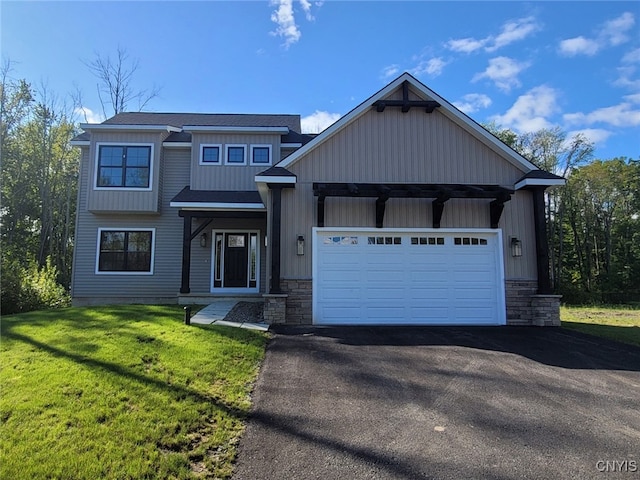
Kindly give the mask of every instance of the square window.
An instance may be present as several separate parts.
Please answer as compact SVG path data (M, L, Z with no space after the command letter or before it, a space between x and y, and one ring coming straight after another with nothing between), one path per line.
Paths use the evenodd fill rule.
M429 237L428 241L429 245L435 245L436 241L435 237Z
M220 146L203 146L202 149L201 163L214 164L220 164Z
M457 245L461 245L462 243L462 238L460 237L455 237L454 240L454 244Z
M375 243L375 237L368 237L368 244L370 245L374 245Z
M241 165L246 163L245 152L245 146L227 146L227 155L226 164L234 164Z
M414 245L418 245L418 237L411 237L411 244Z
M401 243L401 237L394 237L394 245L400 245Z
M427 238L425 237L420 237L420 245L427 245Z
M251 146L251 163L258 165L269 165L271 162L270 154L271 150L271 146Z
M485 239L480 239L480 245L487 245L487 240Z
M444 237L438 237L437 240L437 245L443 245L445 244L444 239Z

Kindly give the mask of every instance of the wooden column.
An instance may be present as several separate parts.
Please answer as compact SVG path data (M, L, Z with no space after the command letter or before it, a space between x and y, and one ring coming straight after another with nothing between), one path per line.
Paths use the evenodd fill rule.
M552 294L549 267L549 253L547 233L544 196L545 186L532 188L535 231L538 283L538 294Z
M281 258L281 201L282 185L270 185L272 196L272 208L271 217L272 221L271 236L269 243L271 247L271 277L270 294L278 294L282 293L280 284L281 278L280 266Z
M190 273L191 251L191 242L192 238L191 231L192 217L190 213L180 212L181 216L183 216L183 240L182 263L182 272L180 292L182 294L186 294L190 293Z

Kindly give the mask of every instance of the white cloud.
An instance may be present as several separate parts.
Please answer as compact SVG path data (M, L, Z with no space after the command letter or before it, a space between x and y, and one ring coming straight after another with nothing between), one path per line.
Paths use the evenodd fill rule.
M79 117L81 122L86 123L102 123L105 119L102 114L93 111L86 107L82 106L74 109L74 113Z
M506 92L510 91L511 88L519 86L520 82L517 77L519 73L529 67L529 63L521 63L507 57L497 57L489 60L489 65L484 72L479 73L474 76L472 81L475 82L484 78L487 78L494 82L498 88Z
M340 118L342 116L337 113L328 113L330 112L316 110L313 114L301 118L301 129L303 133L319 133L328 127Z
M617 127L631 127L640 125L640 108L633 105L640 100L640 95L632 95L624 97L627 101L612 106L600 108L588 113L579 112L566 114L562 117L567 124L578 125L592 125L596 123L605 124Z
M594 144L602 144L612 135L611 131L603 129L581 129L567 132L567 143L577 135L582 135L587 138L588 141Z
M636 49L630 51L625 54L622 59L622 62L627 63L640 63L640 48L636 48Z
M460 101L453 102L453 105L462 111L467 114L473 113L477 111L482 108L486 108L490 106L492 102L488 96L483 94L472 93L470 94L464 95Z
M592 56L596 54L599 51L600 47L596 41L588 39L582 36L569 39L562 40L559 47L560 53L566 56L573 56L581 54Z
M606 22L599 35L602 41L612 46L619 45L628 41L630 37L626 34L633 26L635 23L635 19L633 14L629 12L626 12L617 18Z
M271 20L278 25L276 30L271 34L285 39L284 47L288 48L299 41L302 35L295 19L293 4L293 0L270 0L270 6L277 6L277 8L271 15ZM315 19L311 13L312 4L307 0L299 0L300 5L305 14L306 20L311 21ZM321 6L321 3L316 3L317 8Z
M311 13L311 3L307 0L299 0L303 10L305 13L306 19L309 21L313 21L314 19L313 15Z
M635 19L633 13L626 12L618 17L611 20L606 21L596 33L594 38L589 38L582 36L562 40L559 45L559 53L566 56L585 55L592 56L607 47L620 45L627 42L629 39L628 31L635 25Z
M483 48L487 41L487 39L479 40L472 38L465 38L459 39L450 40L444 45L449 49L456 52L469 53Z
M551 128L552 124L546 119L558 110L557 103L557 92L552 88L545 85L541 85L530 90L518 98L507 112L503 115L496 115L490 118L498 124L506 127L511 128L520 133L534 132L546 128Z
M636 91L640 90L640 78L633 78L636 74L636 70L635 66L624 66L616 68L619 75L617 79L613 83L615 86L626 87Z
M492 52L517 41L523 40L541 28L532 16L519 19L510 20L503 24L502 28L499 34L495 36L489 36L482 39L478 39L470 37L458 39L453 39L446 42L445 47L452 51L466 53L470 53L484 48L488 52Z
M383 68L382 72L382 76L384 80L394 77L398 74L400 70L399 65L395 64L393 64Z
M411 70L411 73L417 76L421 75L426 74L432 77L436 77L442 74L443 69L448 63L440 57L435 57L428 60L420 61L418 65Z
M533 16L509 21L503 25L501 33L492 40L492 45L486 47L486 51L492 52L498 49L520 40L524 39L540 29L540 27Z

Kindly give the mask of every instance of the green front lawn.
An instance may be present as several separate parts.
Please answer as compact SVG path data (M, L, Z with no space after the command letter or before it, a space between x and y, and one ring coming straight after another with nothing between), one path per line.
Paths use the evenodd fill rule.
M589 307L561 306L561 319L563 327L629 344L640 346L640 308L619 306L615 307Z
M0 400L0 478L24 479L53 478L65 479L224 478L230 475L237 441L243 430L243 421L250 407L250 393L263 356L267 337L264 333L225 327L183 325L182 308L176 306L135 306L73 308L3 317L1 325Z

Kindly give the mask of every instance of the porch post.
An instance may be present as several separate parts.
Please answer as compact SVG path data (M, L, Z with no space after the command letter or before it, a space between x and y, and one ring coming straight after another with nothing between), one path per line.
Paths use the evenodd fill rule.
M544 196L545 186L539 186L532 189L535 232L538 284L538 294L552 294L549 267L549 253L546 223L545 206Z
M281 201L282 185L269 185L272 193L272 213L271 217L272 221L271 236L269 243L271 246L271 277L270 294L278 294L282 293L280 284L281 240Z
M191 249L191 243L192 237L191 233L192 215L186 212L180 212L180 213L184 220L183 225L183 241L182 264L182 273L180 293L182 294L186 294L190 293L190 271Z

